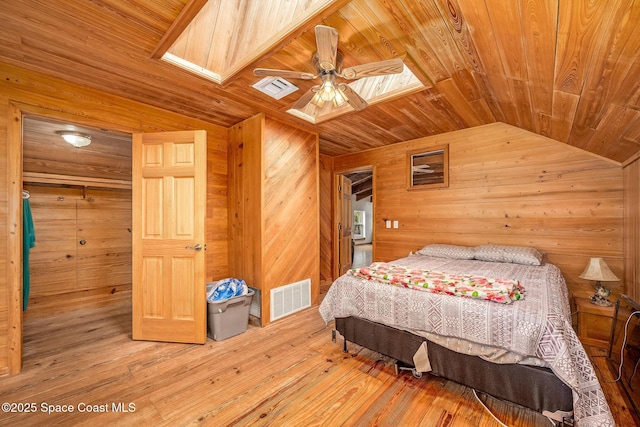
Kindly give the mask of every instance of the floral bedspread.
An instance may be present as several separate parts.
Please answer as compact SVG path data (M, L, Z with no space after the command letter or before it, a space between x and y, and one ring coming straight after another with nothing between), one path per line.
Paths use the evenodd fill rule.
M435 293L463 297L487 300L505 304L509 304L513 302L524 298L524 287L515 279L490 278L481 276L438 272L432 270L413 268L381 262L377 262L368 266L349 270L348 274L397 286Z
M518 280L526 290L526 298L511 304L497 304L491 301L417 291L347 274L343 275L334 282L323 299L319 311L325 322L341 317L355 316L419 334L436 334L440 336L464 339L474 343L502 348L519 355L533 357L543 361L566 384L573 389L574 403L574 417L578 427L615 426L612 415L592 364L572 326L567 287L560 270L552 264L537 266L429 257L421 255L412 255L390 263L410 269L426 269L451 274L474 275L486 277L508 277Z

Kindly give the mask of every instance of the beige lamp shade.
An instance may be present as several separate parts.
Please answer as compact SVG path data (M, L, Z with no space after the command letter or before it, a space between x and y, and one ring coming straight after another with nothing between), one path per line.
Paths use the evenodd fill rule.
M587 266L583 272L579 277L583 279L597 281L618 281L620 280L610 269L603 259L604 258L590 258L589 262Z

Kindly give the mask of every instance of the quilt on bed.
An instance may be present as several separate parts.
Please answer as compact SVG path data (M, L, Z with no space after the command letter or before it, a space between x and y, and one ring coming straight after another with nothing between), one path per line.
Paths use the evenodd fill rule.
M349 270L348 274L397 286L435 293L470 298L488 300L500 303L508 304L524 298L524 288L516 279L494 278L489 278L475 275L446 273L425 269L411 268L387 263L377 262L365 267Z
M338 317L356 316L416 333L433 333L442 336L459 338L485 345L500 347L521 355L535 357L544 361L560 379L574 390L574 417L578 426L615 426L613 418L592 365L572 326L566 284L559 269L550 263L537 266L429 257L421 255L412 255L391 263L412 269L430 269L445 273L517 279L526 290L526 298L509 304L499 304L489 301L418 291L346 274L334 282L320 306L320 313L326 323Z

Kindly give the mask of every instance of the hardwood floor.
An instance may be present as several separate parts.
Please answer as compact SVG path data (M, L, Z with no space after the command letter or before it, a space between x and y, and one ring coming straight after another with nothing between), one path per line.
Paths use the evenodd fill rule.
M365 266L369 266L372 262L372 244L362 244L358 245L355 245L354 250L354 254L352 267L357 268Z
M0 378L0 401L36 405L31 413L0 412L0 425L127 425L304 426L495 426L499 425L474 398L472 390L449 381L428 375L418 380L405 371L396 377L391 361L351 343L347 354L341 352L342 345L331 341L332 324L325 326L315 306L263 328L250 326L245 333L219 342L208 340L205 345L193 345L132 341L130 300L121 297L116 302L78 311L25 317L24 360L22 374ZM483 400L503 423L510 426L550 426L548 419L532 411L483 396ZM609 399L619 425L628 426L631 419L620 396ZM67 405L75 412L43 412L46 407L62 411L63 407L46 405ZM615 394L615 384L608 384L605 392Z

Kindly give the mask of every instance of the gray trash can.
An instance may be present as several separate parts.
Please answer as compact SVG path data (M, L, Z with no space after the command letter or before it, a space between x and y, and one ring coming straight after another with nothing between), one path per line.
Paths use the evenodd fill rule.
M249 312L254 291L250 289L246 295L239 296L219 301L207 301L207 315L208 319L207 332L208 337L220 341L242 333L247 330L249 319Z

